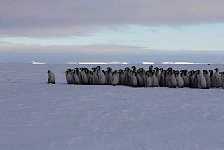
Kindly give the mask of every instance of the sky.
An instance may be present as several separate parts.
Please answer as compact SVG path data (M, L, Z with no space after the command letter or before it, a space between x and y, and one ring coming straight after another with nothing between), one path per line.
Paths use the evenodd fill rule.
M17 63L29 63L33 60L49 63L64 63L72 61L76 62L85 61L124 61L134 63L145 61L161 62L162 61L181 61L209 63L224 63L224 46L223 42L224 36L224 0L138 0L69 0L65 1L57 0L22 0L18 1L12 0L0 0L0 62Z

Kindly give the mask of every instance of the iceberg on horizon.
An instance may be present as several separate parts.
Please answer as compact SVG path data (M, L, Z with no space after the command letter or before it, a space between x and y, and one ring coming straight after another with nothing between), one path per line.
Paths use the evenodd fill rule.
M156 64L153 62L142 62L142 64Z
M31 64L47 64L43 62L34 61L33 60Z

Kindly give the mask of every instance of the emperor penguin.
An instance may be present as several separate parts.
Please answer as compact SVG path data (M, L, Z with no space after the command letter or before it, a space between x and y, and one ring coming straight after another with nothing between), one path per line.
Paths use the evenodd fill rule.
M123 70L121 68L118 73L119 73L119 84L121 85L125 85L125 75Z
M76 70L73 70L73 74L74 84L80 84L80 80L76 72Z
M206 88L209 89L211 85L211 82L209 72L207 70L203 70L203 74L206 80Z
M182 88L184 87L184 81L179 71L176 71L176 75L177 87Z
M91 85L93 85L94 81L93 72L91 71L89 71L87 75L88 79L88 83Z
M211 84L210 85L211 87L215 87L216 86L215 83L215 78L213 70L209 70L210 74L210 78Z
M71 69L67 69L66 73L65 71L66 75L65 73L67 84L74 84L73 71Z
M188 70L182 70L181 74L182 72L182 77L184 81L184 87L189 87L190 83L189 75L188 74Z
M135 87L137 87L138 83L137 82L136 74L138 73L131 71L130 72L130 86Z
M75 72L79 79L79 84L82 84L82 80L81 75L79 68L75 68L75 70L74 68Z
M107 69L107 84L111 85L113 80L113 74L112 69L113 68L109 67Z
M97 72L97 68L92 68L93 72L93 85L98 85L99 84L99 80Z
M86 72L87 72L87 68L82 68L81 70L81 74L80 72L81 76L82 84L86 84L84 85L88 84L88 78Z
M160 84L160 69L157 67L155 67L154 70L155 70L155 74Z
M138 87L140 87L144 84L143 81L143 80L140 74L140 70L138 70L136 76L138 83Z
M144 69L142 68L140 68L140 75L142 79L142 85L140 86L145 86L146 80L146 74L145 76L146 73Z
M153 86L151 77L149 72L147 73L146 74L146 80L145 87L152 87Z
M48 70L48 82L46 83L51 84L55 84L55 77L54 73L50 70Z
M132 71L129 67L126 67L124 71L125 79L125 85L126 85L130 86L131 82L130 84L130 78ZM133 67L133 66L132 65L132 67Z
M106 79L105 75L102 70L100 66L97 66L97 73L99 81L99 84L104 85L106 83Z
M170 87L172 87L172 83L171 76L172 72L170 70L166 70L165 73L165 83L166 87L172 88Z
M199 74L197 75L198 81L198 88L202 89L206 89L206 80L204 76L200 70L199 69L197 73Z
M155 71L153 71L152 74L152 79L151 77L152 81L152 86L155 87L159 87L159 82L157 77L156 76Z
M165 83L165 72L163 68L160 68L160 78L159 83L160 87L165 87L166 86Z
M171 88L176 88L177 84L177 81L175 76L175 72L174 69L171 73Z
M221 72L221 86L224 90L224 72Z
M116 69L113 73L112 85L114 86L118 85L119 81L119 75Z
M219 69L217 68L213 69L215 70L214 76L215 82L215 87L218 88L221 86L221 77L219 71Z

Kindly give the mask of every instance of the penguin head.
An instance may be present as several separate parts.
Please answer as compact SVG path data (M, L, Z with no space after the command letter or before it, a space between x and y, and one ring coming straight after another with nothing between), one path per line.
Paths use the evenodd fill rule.
M149 68L149 70L152 70L153 69L153 65L150 65Z
M50 73L50 71L49 69L47 73Z
M214 69L217 73L219 69L217 68Z

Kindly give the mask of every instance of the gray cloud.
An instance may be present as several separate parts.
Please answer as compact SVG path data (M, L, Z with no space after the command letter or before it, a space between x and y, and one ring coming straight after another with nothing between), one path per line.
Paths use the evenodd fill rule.
M59 0L0 0L0 29L1 35L9 36L14 35L32 35L34 36L49 35L47 36L84 34L96 29L97 27L102 26L110 27L120 25L136 24L145 25L168 25L172 26L193 24L212 23L224 22L224 0L147 0L69 0L65 1Z

